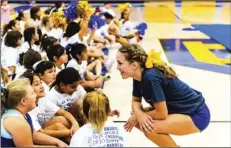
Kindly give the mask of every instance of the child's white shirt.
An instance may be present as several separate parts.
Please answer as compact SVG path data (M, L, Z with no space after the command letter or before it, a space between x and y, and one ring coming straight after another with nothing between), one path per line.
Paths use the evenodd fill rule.
M60 108L56 105L51 102L45 97L44 98L40 98L38 102L38 106L31 111L29 112L29 116L30 115L32 120L33 126L35 129L37 131L42 128L43 125L51 119L52 119L52 118Z
M20 65L19 62L19 50L20 49L11 47L5 46L4 47L1 52L1 63L2 67L8 70L8 67L12 66L16 66L16 67Z
M84 75L87 69L87 65L88 65L87 61L82 61L81 65L80 63L79 65L75 59L72 59L68 62L67 67L71 67L76 69L79 73L82 79L84 79Z
M50 88L44 81L42 81L42 85L44 89L45 95L46 97L48 95Z
M90 123L87 124L83 126L78 130L76 131L72 137L70 144L70 147L125 147L126 145L126 140L127 135L123 128L123 126L117 124L110 121L106 121L106 122L103 129L100 133L95 129L94 129Z
M35 20L33 20L36 28L39 28L42 29L40 28L41 20L37 19Z
M21 45L19 53L26 53L30 48L30 46L28 42L25 42ZM40 53L40 51L39 46L38 46L35 44L31 46L32 49Z
M134 26L132 22L128 20L129 21L126 21L123 25L123 21L124 21L122 18L120 25L121 23L120 30L120 35L123 36L128 36L130 34L135 32ZM128 39L128 42L132 44L133 43L137 43L136 38L134 37L130 39Z
M81 43L85 45L87 48L90 47L93 42L93 40L92 40L90 45L88 45L87 41L88 43L88 40L89 36L90 38L90 34L88 34L88 35L83 37L83 40L80 39L78 33L72 36L73 37L67 38L65 37L61 39L61 43L60 43L64 48L69 44Z
M42 26L41 31L43 35L46 34L48 35L46 36L51 36L50 32L52 31L50 30L51 31L47 30L44 26L43 28Z
M60 41L64 33L62 29L60 28L55 28L51 29L52 30L48 33L49 35L50 36L51 36L55 38L59 41Z
M129 20L124 23L123 24L124 20L122 19L120 23L121 24L120 27L120 35L125 36L129 35L134 29L134 26L132 22L130 21Z
M57 91L56 92L55 86L51 89L46 97L48 99L53 103L63 109L66 110L76 101L82 98L86 93L86 92L82 86L78 84L77 89L72 95L64 94L66 93L62 94Z
M107 37L109 36L108 29L109 29L109 25L107 24L104 25L98 29L96 30L95 35L95 36L100 37L102 38Z
M62 38L60 43L64 48L69 44L80 43L80 40L78 34L76 34L70 37L69 38L65 37Z
M56 65L56 75L61 71L64 69L65 69L65 65L63 65L65 64L61 65L61 69L59 69Z
M16 70L16 74L15 79L18 79L27 69L22 65L18 66L17 66Z

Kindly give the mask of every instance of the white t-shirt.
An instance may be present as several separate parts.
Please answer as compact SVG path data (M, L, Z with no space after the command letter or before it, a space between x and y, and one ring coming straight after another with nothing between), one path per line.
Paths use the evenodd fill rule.
M63 30L60 28L53 28L49 33L48 31L48 36L51 36L55 38L59 41L60 41L63 35Z
M73 36L69 38L65 37L62 38L60 43L64 48L69 44L73 44L77 42L79 43L80 41L76 33L74 36L73 34Z
M135 32L134 26L132 22L128 20L129 21L126 21L123 25L124 20L121 20L121 21L120 25L121 23L120 30L120 35L124 36L128 36L130 34ZM134 37L130 39L128 39L129 44L130 43L137 43L136 38Z
M37 19L35 20L33 20L36 27L36 28L40 28L41 30L40 26L41 22L41 20Z
M45 96L48 95L50 88L44 81L42 81L42 85L44 89L45 95Z
M24 66L20 65L22 66L18 66L16 70L16 74L15 79L17 79L27 70Z
M51 89L46 97L48 99L53 103L63 109L66 110L77 100L81 99L86 93L86 92L82 86L80 85L78 85L77 90L71 95L66 94L62 94L55 90L55 87L54 87Z
M42 27L41 31L43 35L46 34L48 35L46 36L51 36L50 32L51 34L51 30L48 30L44 27Z
M61 69L59 69L56 65L56 75L61 71L64 69L65 69L65 65L63 65L65 64L61 65Z
M110 25L106 24L104 25L98 29L96 30L95 35L96 36L98 37L99 36L103 38L109 36L108 30L109 28L109 26Z
M113 20L108 24L105 24L105 25L96 30L95 36L99 37L100 36L102 40L104 37L108 37L110 35L108 31L110 27L111 28L117 29L116 30L116 31L118 34L120 30L119 29L115 24Z
M88 65L87 61L82 61L81 65L80 63L79 65L75 59L72 59L68 62L67 67L71 67L76 69L79 73L82 79L84 79L84 75L87 69L87 63Z
M19 52L18 48L8 47L9 46L4 46L4 47L1 52L2 52L1 55L1 64L3 68L8 69L8 67L13 66L17 66L21 65L19 63Z
M70 143L70 147L125 147L126 143L126 138L127 136L122 126L117 125L117 124L110 121L106 121L104 128L99 134L96 129L93 129L91 124L89 123L83 126L78 130L75 132L72 138Z
M130 21L129 20L124 23L123 24L124 20L122 18L120 25L121 23L120 28L120 33L122 36L126 36L130 34L134 29L134 26L132 22Z
M84 36L82 41L81 38L80 40L78 33L72 36L73 37L67 38L65 37L61 39L61 43L60 44L65 48L68 44L81 43L85 45L87 48L88 46L87 41L89 37L89 34L88 36Z
M21 30L20 30L23 35L25 28L25 22L21 20L19 23L20 23L20 26Z
M38 102L38 106L31 111L30 110L29 114L31 117L33 125L36 131L38 131L43 125L45 123L51 119L56 113L59 109L59 107L52 103L46 98L40 98Z
M18 53L26 53L29 49L30 47L28 42L24 42L20 48L20 52ZM32 49L38 52L40 52L40 50L38 46L34 44L34 45L31 46Z

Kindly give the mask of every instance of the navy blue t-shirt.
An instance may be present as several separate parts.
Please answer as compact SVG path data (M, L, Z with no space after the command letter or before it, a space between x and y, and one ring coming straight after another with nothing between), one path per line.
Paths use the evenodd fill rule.
M187 114L189 115L202 108L205 103L205 101L201 93L201 92L195 90L190 87L185 83L179 79L177 78L169 78L163 75L159 70L155 68L150 68L152 69L145 69L142 74L142 79L141 81L133 80L133 96L138 97L143 97L147 103L148 103L153 107L154 103L162 101L166 101L166 104L168 109L168 113L170 114L174 113L183 114Z

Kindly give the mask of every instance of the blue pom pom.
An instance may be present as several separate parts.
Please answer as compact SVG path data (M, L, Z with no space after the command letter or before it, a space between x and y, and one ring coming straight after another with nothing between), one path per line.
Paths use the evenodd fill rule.
M77 8L76 7L78 0L74 0L72 1L71 1L67 8L65 12L65 16L69 19L73 20L77 18Z
M145 23L141 23L134 28L137 29L139 34L143 36L144 34L145 36L145 31L147 28L147 24Z
M91 30L92 29L95 27L99 28L98 29L105 25L106 24L105 19L104 21L101 17L100 19L100 16L94 15L93 14L90 18L88 26Z

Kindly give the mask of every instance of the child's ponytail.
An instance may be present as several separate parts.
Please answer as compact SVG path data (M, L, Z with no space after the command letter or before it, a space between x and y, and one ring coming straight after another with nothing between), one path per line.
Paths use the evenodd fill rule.
M84 97L83 106L83 111L88 120L89 124L90 122L94 128L99 132L103 130L104 125L108 118L108 114L110 106L109 105L109 101L107 96L101 92L94 91L89 93Z

